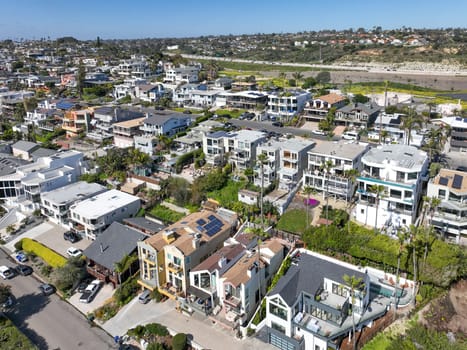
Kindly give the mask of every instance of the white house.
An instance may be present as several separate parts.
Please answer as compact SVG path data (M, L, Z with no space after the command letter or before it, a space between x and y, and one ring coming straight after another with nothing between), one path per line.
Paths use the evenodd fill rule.
M172 68L166 69L164 81L177 84L184 83L194 83L198 82L199 67L191 66L185 66L187 67Z
M362 158L363 169L361 175L357 178L358 186L358 199L355 211L356 220L367 225L375 226L380 229L386 229L392 232L402 226L408 226L415 223L424 180L427 181L428 165L428 157L426 152L420 150L413 146L389 144L370 149ZM374 189L379 189L375 194Z
M363 155L369 148L368 144L345 141L342 140L337 142L327 141L322 141L312 149L308 151L308 165L303 175L303 186L309 186L325 195L332 195L349 200L353 195L355 190L356 182L351 180L347 175L349 170L361 171L362 167L361 159ZM326 164L331 165L330 169L325 169Z
M120 221L129 217L135 216L140 208L140 198L117 190L109 190L109 191L101 193L75 204L70 207L70 217L72 230L84 236L89 239L94 239L110 225L113 221Z
M268 115L273 116L281 120L289 120L299 113L302 112L306 104L306 102L310 100L311 96L309 92L302 90L289 90L282 92L272 93L268 95L267 110Z
M427 189L427 197L438 198L441 202L433 212L428 214L431 225L445 237L456 242L456 243L466 245L467 243L467 173L462 171L458 171L446 169L441 169L437 176L429 181Z
M69 211L70 206L78 202L103 192L108 191L106 187L96 183L88 183L83 181L79 181L48 192L42 193L40 194L41 202L41 213L49 218L53 222L66 228L70 228Z
M143 120L143 124L139 129L144 132L145 136L155 136L166 135L170 136L175 134L186 129L190 125L192 120L192 116L187 114L175 113L168 114L166 113L157 113L153 114L147 114L146 118Z

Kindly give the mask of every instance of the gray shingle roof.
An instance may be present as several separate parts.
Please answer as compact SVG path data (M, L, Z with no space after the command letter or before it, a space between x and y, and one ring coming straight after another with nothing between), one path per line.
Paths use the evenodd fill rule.
M113 270L115 263L121 261L126 254L130 255L137 247L137 242L145 239L146 236L134 229L114 221L104 232L98 235L96 239L83 253L87 258L108 269Z
M357 270L355 270L322 258L304 253L302 253L296 265L293 263L287 272L278 282L269 295L279 294L289 306L292 306L302 291L306 292L313 295L322 284L325 278L344 284L343 277L345 275L354 276L365 280L365 274Z
M162 230L167 226L142 217L134 217L132 218L127 218L123 220L123 222L136 228L140 228L148 231L154 234Z
M17 149L25 152L29 152L34 149L39 147L40 146L36 143L27 141L20 140L12 145L13 150L14 149Z
M381 108L376 104L369 104L355 103L351 103L339 109L338 111L346 113L350 113L354 111L354 110L358 110L363 112L368 115L372 115L374 113L378 112Z
M161 114L158 114L149 116L144 120L144 124L155 125L162 125L166 122L172 119L183 119L181 120L187 119L191 119L192 117L191 115L187 114Z
M16 169L21 166L29 163L28 161L14 157L10 155L6 155L2 154L0 156L0 176L8 175L16 172Z

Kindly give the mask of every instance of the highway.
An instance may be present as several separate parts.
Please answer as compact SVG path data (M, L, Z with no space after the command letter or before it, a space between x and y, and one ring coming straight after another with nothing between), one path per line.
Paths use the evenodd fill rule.
M57 295L43 296L38 289L40 282L32 276L24 276L18 275L11 279L0 282L11 286L16 302L14 306L5 313L13 322L40 350L53 349L69 350L100 349L113 349L117 348L112 338L99 327L91 327L85 317ZM15 266L7 257L4 251L0 249L0 265Z

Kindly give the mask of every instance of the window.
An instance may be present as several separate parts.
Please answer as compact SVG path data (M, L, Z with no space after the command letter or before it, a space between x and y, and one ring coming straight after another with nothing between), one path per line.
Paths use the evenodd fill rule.
M321 347L319 345L315 345L315 350L321 350Z
M446 190L441 190L441 188L438 192L438 197L441 198L445 198L446 194Z
M408 173L407 176L408 174L408 180L416 180L418 177L418 173L416 172L412 173Z
M363 209L361 209L361 214L364 214L365 212L365 210Z
M285 327L284 327L281 325L274 322L271 322L271 328L272 328L279 331L283 333L285 333Z
M269 306L269 312L274 315L284 320L287 320L287 310L279 306L272 303L270 303Z

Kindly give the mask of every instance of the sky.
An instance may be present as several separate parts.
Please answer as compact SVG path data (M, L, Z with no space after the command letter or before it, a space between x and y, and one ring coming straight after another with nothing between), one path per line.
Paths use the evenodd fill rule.
M147 0L0 0L0 39L34 39L70 36L83 40L100 38L105 39L159 38L178 37L192 37L206 35L268 33L288 33L326 29L371 28L379 25L384 29L400 28L403 26L415 28L428 28L467 27L467 0L301 0Z

